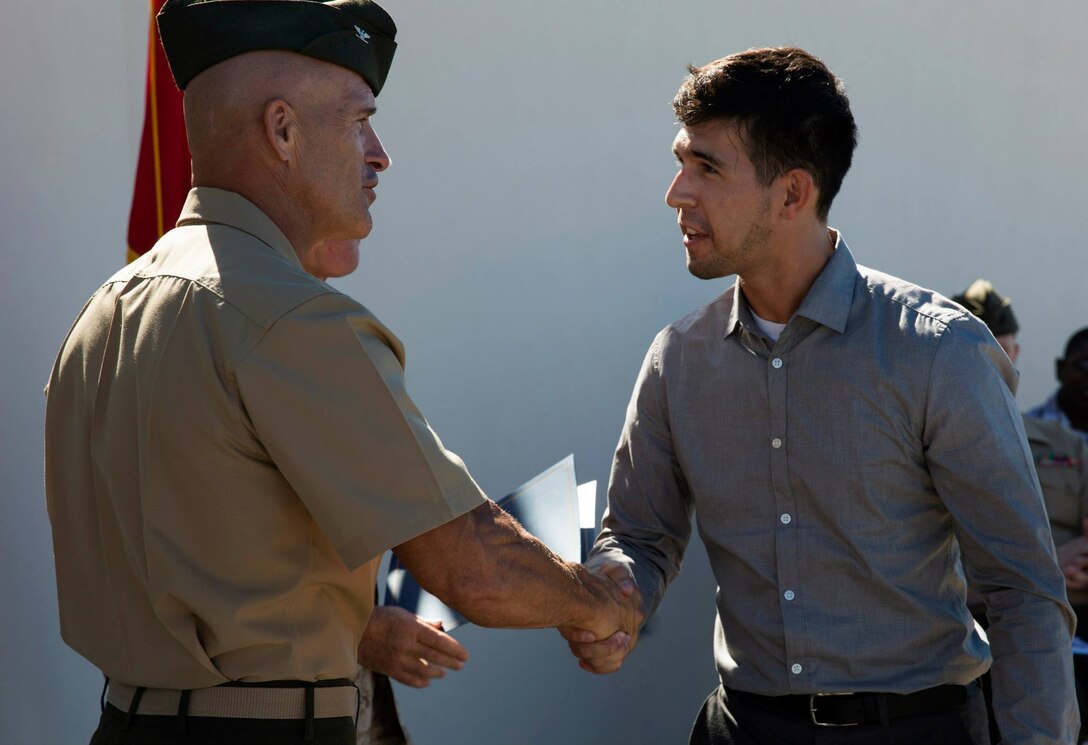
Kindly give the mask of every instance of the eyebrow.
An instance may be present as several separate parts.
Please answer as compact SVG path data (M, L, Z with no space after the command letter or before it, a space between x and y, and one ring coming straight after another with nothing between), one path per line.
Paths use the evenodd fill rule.
M720 158L709 152L696 149L689 149L688 154L696 159L704 161L716 167L724 168L725 164ZM671 149L673 154L677 159L680 159L680 149L675 146Z
M352 91L342 101L343 108L342 111L348 111L361 116L373 116L377 111L377 106L375 100L371 96Z

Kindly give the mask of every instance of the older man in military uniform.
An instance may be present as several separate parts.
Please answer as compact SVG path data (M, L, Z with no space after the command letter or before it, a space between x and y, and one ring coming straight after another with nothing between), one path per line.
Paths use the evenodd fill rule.
M109 693L94 743L354 743L356 649L372 611L378 556L391 547L424 587L480 625L523 627L577 625L625 641L641 619L636 595L555 556L485 497L458 458L445 448L405 392L402 344L365 308L307 272L315 245L367 236L378 177L390 162L371 124L395 47L395 24L386 12L368 0L270 2L170 0L158 15L159 29L175 81L183 89L194 186L177 225L154 249L107 281L88 301L61 348L46 393L46 491L54 538L62 636L109 678Z

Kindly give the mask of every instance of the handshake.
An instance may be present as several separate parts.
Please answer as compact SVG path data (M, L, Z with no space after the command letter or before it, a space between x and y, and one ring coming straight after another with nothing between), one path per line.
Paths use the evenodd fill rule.
M600 615L595 623L578 626L559 626L558 631L567 642L572 653L579 661L579 666L586 671L598 674L612 673L620 668L625 658L636 646L640 627L644 617L642 598L629 568L621 563L608 562L599 566L596 570L582 569L595 585L601 597Z
M489 617L471 604L454 604L465 598L449 598L450 603L472 621L485 626L557 627L582 669L597 674L615 673L635 646L644 615L642 598L629 568L619 562L605 562L591 569L577 563L564 563L552 554L549 562L563 569L554 580L575 590L564 591L550 580L543 592L535 591L513 599L504 611L505 617ZM444 630L441 622L424 620L410 611L394 606L379 606L374 611L358 648L358 661L363 668L384 674L408 686L426 688L432 680L444 677L447 670L461 670L468 659L468 651ZM535 606L550 617L537 620L516 617ZM559 602L540 604L543 596L550 596ZM529 568L508 566L505 570L517 572Z
M360 644L358 659L363 668L385 674L409 686L423 687L449 670L461 670L468 657L466 649L446 633L442 622L419 617L437 617L454 626L466 620L481 626L513 628L556 627L585 671L601 674L617 671L636 644L644 614L642 597L627 562L600 555L585 565L564 559L587 556L587 524L592 525L592 499L572 506L569 495L575 490L573 460L570 456L497 502L489 501L443 525L395 547L387 603L375 609ZM568 524L582 525L583 535L571 542Z
M627 564L604 560L590 568L560 558L491 501L394 549L395 554L421 586L474 623L493 628L557 628L584 670L599 674L617 671L637 642L644 615L642 597ZM423 687L449 670L460 670L468 659L468 652L436 622L426 621L401 607L385 606L375 609L358 648L359 665L411 686Z

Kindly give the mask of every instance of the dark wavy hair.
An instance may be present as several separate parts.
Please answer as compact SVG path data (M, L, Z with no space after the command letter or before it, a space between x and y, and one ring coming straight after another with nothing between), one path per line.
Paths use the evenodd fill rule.
M738 123L743 144L761 182L767 187L777 177L794 168L804 169L811 174L818 190L817 216L825 222L832 203L850 166L857 141L857 129L843 85L822 61L797 47L754 49L728 56L700 67L688 66L690 74L673 100L673 109L680 122L689 127L717 119Z

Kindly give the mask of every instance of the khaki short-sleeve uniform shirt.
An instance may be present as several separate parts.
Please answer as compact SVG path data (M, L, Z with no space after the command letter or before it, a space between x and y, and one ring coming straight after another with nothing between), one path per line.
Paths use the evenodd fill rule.
M111 278L88 301L62 346L47 389L46 488L55 549L62 635L69 644L116 681L132 685L189 689L236 681L351 679L356 671L356 648L372 609L377 565L382 552L471 510L486 499L457 456L447 451L405 392L402 345L366 308L304 271L290 243L268 216L238 194L204 187L192 190L178 224L152 251Z
M1057 422L1024 416L1024 426L1042 490L1055 545L1059 546L1083 534L1083 523L1088 505L1088 444L1076 433ZM1088 590L1069 590L1069 601L1075 606L1088 606Z

